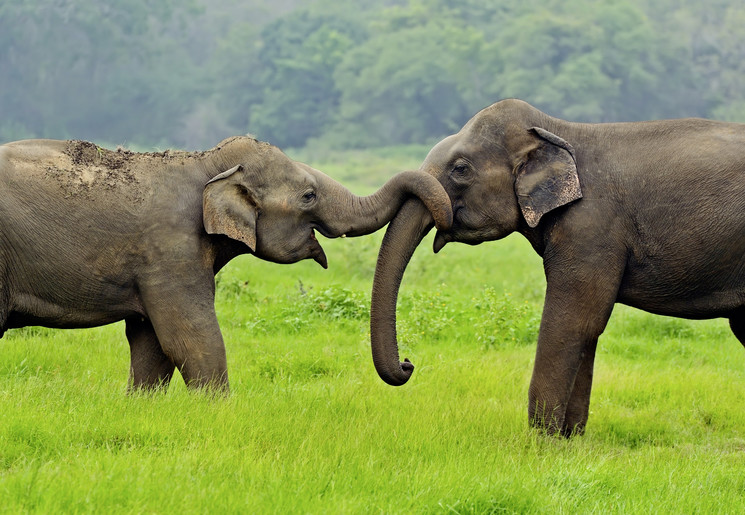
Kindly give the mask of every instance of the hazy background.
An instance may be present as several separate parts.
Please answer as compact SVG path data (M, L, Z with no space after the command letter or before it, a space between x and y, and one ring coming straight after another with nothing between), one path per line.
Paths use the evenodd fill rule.
M226 136L249 133L284 148L319 147L333 149L365 148L410 143L427 143L456 130L477 111L503 97L520 97L553 115L573 120L595 122L690 116L745 121L745 6L741 0L560 0L360 0L354 2L281 0L109 0L0 0L0 142L30 137L87 139L114 145L207 149Z

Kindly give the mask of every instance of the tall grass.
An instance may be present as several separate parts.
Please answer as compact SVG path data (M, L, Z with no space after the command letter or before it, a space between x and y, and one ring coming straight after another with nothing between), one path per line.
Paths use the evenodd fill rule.
M227 347L232 394L223 400L188 392L177 377L167 393L125 396L129 357L122 324L89 330L63 331L35 328L9 331L0 342L0 512L197 513L656 513L741 512L745 505L745 354L724 321L693 322L656 317L619 305L599 345L588 434L568 441L536 434L527 425L527 393L545 284L540 260L519 236L475 247L449 245L436 257L430 252L431 237L418 249L404 279L398 308L402 353L417 365L412 381L400 388L387 387L376 376L369 353L369 290L381 233L362 238L325 241L331 269L326 272L311 261L283 267L248 257L236 259L218 277L217 310Z

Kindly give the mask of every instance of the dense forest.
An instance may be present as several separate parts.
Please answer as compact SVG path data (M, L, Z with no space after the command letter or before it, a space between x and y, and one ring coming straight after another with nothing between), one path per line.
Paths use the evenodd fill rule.
M331 148L355 148L427 142L456 130L478 110L503 97L519 97L556 116L578 121L601 122L689 116L745 121L745 3L733 0L494 0L359 0L355 2L282 0L117 0L0 0L0 142L28 137L81 138L109 144L207 149L228 135L249 133L286 149L313 145Z

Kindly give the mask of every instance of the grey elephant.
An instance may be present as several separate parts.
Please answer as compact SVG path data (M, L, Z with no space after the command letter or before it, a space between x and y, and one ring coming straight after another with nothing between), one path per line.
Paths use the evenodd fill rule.
M543 260L547 286L529 395L529 421L540 429L569 436L584 431L588 417L596 344L617 302L657 314L693 319L728 318L734 335L745 345L745 125L696 119L604 124L572 123L554 118L521 101L512 99L498 102L476 114L460 131L434 146L419 169L439 179L450 196L455 220L449 230L438 230L434 242L435 253L449 242L476 244L517 232L525 236ZM380 249L374 281L371 308L371 338L374 363L381 378L392 386L406 383L414 368L407 360L400 363L396 339L396 301L402 276L412 253L433 225L431 217L418 201L407 202L388 227Z
M326 256L315 236L315 231L329 238L368 234L384 226L412 194L427 204L443 229L453 218L448 197L437 180L423 172L404 172L389 180L379 191L367 197L358 197L321 172L289 158L274 146L246 137L234 137L205 152L138 153L106 150L91 143L79 141L29 140L0 145L0 338L7 329L33 325L61 328L91 327L124 320L131 352L130 389L167 386L176 366L189 386L228 390L226 354L214 307L215 274L235 256L248 253L276 263L292 263L310 257L326 268Z

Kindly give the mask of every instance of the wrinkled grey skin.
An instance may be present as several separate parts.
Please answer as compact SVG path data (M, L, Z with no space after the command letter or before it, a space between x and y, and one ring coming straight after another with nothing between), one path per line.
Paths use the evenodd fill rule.
M435 145L420 168L440 180L451 198L455 218L450 230L438 231L433 245L436 253L448 242L478 243L501 238L515 231L525 236L543 259L547 285L533 374L529 391L529 420L537 427L567 435L583 432L587 421L596 345L616 302L658 314L694 319L728 318L734 335L745 345L745 125L694 119L612 124L578 124L552 118L523 102L508 99L480 111L460 131ZM414 369L409 361L399 362L396 338L395 304L403 272L417 245L432 226L432 219L417 201L407 202L389 226L380 250L373 288L371 312L371 334L374 362L382 379L392 385L405 384Z
M21 141L0 146L0 338L7 329L33 325L61 328L91 327L124 320L131 351L130 388L149 388L168 385L176 366L189 386L228 390L225 348L214 310L215 274L233 257L247 252L276 263L292 263L310 257L326 268L326 257L314 234L315 230L327 237L356 236L373 232L389 222L405 200L415 194L430 206L443 227L449 226L452 214L446 193L435 179L418 171L400 173L370 197L357 197L320 171L288 158L277 148L244 136L227 139L212 150L198 153L172 152L149 154L104 150L88 142L40 140Z

